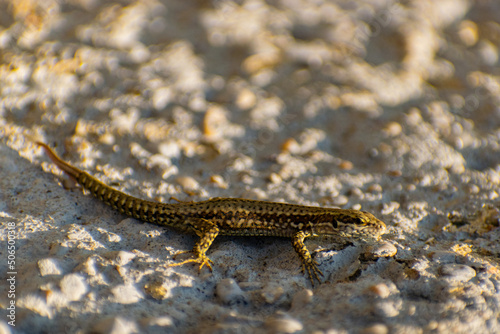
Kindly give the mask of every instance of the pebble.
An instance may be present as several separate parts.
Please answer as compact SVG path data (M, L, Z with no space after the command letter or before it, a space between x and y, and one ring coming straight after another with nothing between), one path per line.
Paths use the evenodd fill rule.
M41 276L54 275L60 275L63 273L62 272L59 265L57 260L55 259L50 258L46 258L38 261L38 265Z
M80 300L83 295L87 292L87 285L84 278L78 274L71 274L64 276L60 283L61 292L63 293L68 300L72 301L76 301Z
M122 266L127 264L133 259L137 256L133 253L125 251L118 251L116 255L116 262L117 264Z
M168 289L163 286L162 282L155 282L150 284L146 284L144 288L146 293L156 300L161 300L165 299L168 295Z
M420 259L416 259L410 266L410 268L420 272L421 271L422 271L429 267L429 262L426 260Z
M257 99L256 95L249 89L245 88L238 93L235 103L238 108L243 110L247 110L255 106Z
M104 254L102 255L106 258L115 261L117 265L122 266L127 264L133 259L137 256L133 253L125 251L112 251Z
M247 297L241 289L235 280L231 278L227 278L222 280L217 284L216 289L216 293L218 300L222 303L226 305L233 305L247 302Z
M379 243L369 246L371 247L368 247L366 252L366 256L370 258L375 258L392 257L396 255L397 253L397 249L392 243L388 242L381 242L383 243Z
M456 261L457 254L455 252L449 251L437 251L430 254L430 258L434 261L440 263L455 263Z
M203 121L203 133L206 137L210 138L219 137L222 129L221 126L227 123L226 113L224 109L220 106L216 105L211 105L206 112Z
M387 215L390 214L399 209L400 205L398 202L395 202L393 201L389 203L384 203L381 212L383 215Z
M476 194L480 192L480 188L477 185L473 184L469 184L467 187L467 191L471 194Z
M281 149L281 151L284 152L292 153L293 154L300 153L300 146L298 142L293 138L289 138L282 144Z
M173 320L170 316L166 315L162 316L156 317L149 317L141 320L140 322L142 326L147 327L166 327L171 326L174 324Z
M402 175L402 171L398 170L391 170L387 172L388 175L394 177L398 177Z
M336 196L338 197L333 198L332 203L335 206L342 206L347 204L349 200L347 197L343 195Z
M274 184L278 184L282 182L282 180L281 176L276 173L271 173L269 176L269 178L270 182Z
M114 287L111 291L114 297L114 302L122 304L132 304L137 302L143 298L143 294L134 287L136 286L121 284L123 285L118 285Z
M264 326L268 329L269 333L294 333L302 330L303 326L300 321L285 314L279 314L279 315L271 317L265 320Z
M381 298L386 298L390 295L390 291L389 287L385 284L384 283L381 283L370 286L368 289L368 291Z
M354 166L352 162L346 160L342 160L344 161L340 162L339 167L340 169L345 170L352 170Z
M227 189L229 185L228 184L221 175L215 174L210 177L210 182L214 184L218 187L222 189Z
M198 183L194 178L187 176L180 176L176 178L176 182L186 190L196 190L199 188L199 184Z
M386 325L382 324L375 324L364 328L357 333L364 334L385 334L389 333L389 329Z
M375 184L370 185L367 189L368 192L373 193L381 193L382 191L383 190L381 185L375 183Z
M395 317L399 315L399 311L396 306L394 302L395 301L391 301L383 300L385 301L380 301L374 304L374 308L373 310L376 315L380 317L389 318Z
M391 136L391 137L399 135L402 131L403 130L401 125L399 123L395 122L391 122L386 125L386 126L383 130L383 131L387 136Z
M139 331L135 323L121 317L117 316L117 317L106 318L101 320L94 325L90 333L99 334L123 334L138 333Z
M296 293L293 297L291 304L291 310L298 311L302 309L307 305L313 300L313 291L309 289L305 289Z
M358 198L358 199L362 199L364 198L364 194L362 190L356 187L353 188L349 190L349 194L350 196L354 196Z
M269 284L264 287L261 292L261 296L264 298L265 302L269 304L273 304L277 302L284 293L284 288L276 284Z
M485 40L481 40L478 44L478 54L482 59L484 63L490 66L494 66L498 61L499 57L498 51L498 47L494 44L489 41Z
M461 40L465 45L469 47L474 45L477 43L478 39L478 28L476 24L472 21L468 20L461 21L458 27L458 35Z
M167 141L162 143L161 143L158 148L159 152L164 156L168 157L169 158L177 158L181 155L181 150L179 146L179 143L175 141Z
M439 268L440 275L452 281L461 282L466 282L476 276L476 271L472 267L464 265L458 264L445 264Z
M361 210L362 208L361 204L357 203L357 204L352 205L351 209L356 210Z

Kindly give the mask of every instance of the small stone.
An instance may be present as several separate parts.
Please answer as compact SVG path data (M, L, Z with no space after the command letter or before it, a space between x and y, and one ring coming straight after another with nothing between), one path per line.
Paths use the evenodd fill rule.
M118 251L116 255L116 260L117 264L122 266L127 264L133 259L137 256L133 253L125 251Z
M493 66L498 62L499 57L498 50L498 46L486 40L481 40L477 47L478 47L478 53L481 58L486 65Z
M257 99L256 95L249 89L245 88L238 93L235 103L238 108L243 110L247 110L255 106Z
M269 304L273 304L279 300L283 295L284 294L284 290L280 285L274 284L269 284L264 287L261 292L261 296L264 298L265 302Z
M436 320L432 320L427 324L426 329L429 330L436 330L439 326L439 322L435 321Z
M395 136L399 135L402 131L402 127L399 123L395 122L391 122L387 124L387 125L383 130L384 133L388 136L394 137Z
M387 215L390 214L399 209L400 205L398 202L393 201L389 203L384 203L381 212L383 215Z
M421 259L415 259L410 266L410 268L420 272L420 271L424 271L425 269L429 267L429 261Z
M465 265L455 264L447 264L439 267L439 273L444 277L450 280L458 282L466 282L476 276L476 271L471 267Z
M282 56L278 53L273 53L269 52L267 53L259 53L251 55L244 60L242 66L245 71L250 74L254 74L264 69L268 68L272 68L282 60Z
M389 333L389 330L387 326L383 324L375 324L368 327L366 327L359 331L360 334L385 334Z
M265 320L264 326L272 333L294 333L303 329L303 325L300 321L289 316L285 314L279 314L281 315L271 317Z
M349 196L354 196L358 198L358 199L362 199L364 198L364 194L362 190L356 187L349 189Z
M377 316L386 318L390 318L395 317L399 315L399 311L396 306L395 307L394 301L383 300L376 303L375 302L374 308L374 312Z
M407 184L405 187L407 191L415 191L416 189L416 185L412 184Z
M233 305L247 302L247 298L245 294L241 289L235 280L230 278L227 278L222 280L217 284L216 289L216 295L220 302L226 305Z
M139 332L136 324L123 318L118 316L119 317L106 318L96 323L92 328L91 333L100 334L124 334L137 333Z
M167 141L162 143L158 146L158 148L159 152L164 156L165 156L169 158L177 158L180 156L181 150L179 146L179 143L175 141Z
M368 192L373 193L381 193L383 190L381 185L377 184L373 184L371 185L367 188L367 190Z
M367 248L366 255L369 258L375 258L392 257L396 255L397 253L397 249L392 243L388 242L381 242L383 243L378 243L371 246Z
M352 205L351 209L356 210L361 210L362 208L361 204L357 203L357 204Z
M106 133L101 136L100 136L98 140L102 143L108 145L113 145L115 142L115 137L110 133Z
M293 138L288 138L282 145L281 147L281 151L284 152L288 152L293 154L296 153L300 153L300 146L298 142Z
M54 275L60 275L62 274L62 270L60 268L57 260L50 258L45 258L47 259L42 259L38 261L38 265L41 276Z
M191 191L196 190L199 188L199 184L198 183L194 178L187 176L180 176L176 178L176 182L186 190Z
M449 251L435 251L437 252L430 253L430 258L435 262L444 264L445 263L455 263L457 254L455 252Z
M389 287L385 284L384 283L381 283L370 286L368 289L368 291L381 298L386 298L390 295L390 291Z
M387 174L390 176L394 177L398 177L402 175L402 172L399 170L390 170L392 171L388 171Z
M282 180L281 176L276 173L271 173L269 176L269 178L270 182L274 184L278 184L282 182Z
M154 282L150 284L146 284L144 288L146 293L152 297L157 300L162 300L166 298L169 294L168 293L168 289L163 286L162 282Z
M499 196L499 194L494 190L493 190L489 192L488 195L488 199L490 200L494 200L498 198Z
M132 304L137 302L143 298L143 294L139 291L132 285L127 285L121 284L123 285L118 285L114 287L111 291L114 297L114 301L118 303L125 304Z
M210 182L215 184L218 187L222 189L226 189L228 188L228 184L221 175L215 174L210 177Z
M291 304L291 310L297 310L297 311L302 309L312 301L313 297L313 291L309 289L305 289L296 293L293 297Z
M476 194L480 192L480 188L477 185L473 184L469 184L467 188L469 189L467 189L470 194Z
M344 159L341 163L340 161L339 167L340 169L345 170L352 170L353 168L353 163L349 161L345 160Z
M115 261L116 265L123 266L129 263L132 259L136 257L137 256L133 253L125 251L112 251L104 254L102 255L106 258Z
M166 327L171 326L174 324L173 319L169 316L165 315L163 316L155 317L151 317L143 319L140 322L142 326L147 327Z
M71 274L64 276L60 283L61 292L63 293L68 300L73 301L81 300L80 299L87 291L87 285L84 279L81 275L77 274Z
M223 125L227 123L226 113L223 107L216 105L211 105L206 112L203 121L203 134L208 138L212 139L220 137Z
M349 200L347 197L343 195L336 196L338 197L333 198L332 203L335 206L342 206L347 204Z
M468 20L461 21L458 27L458 34L463 43L468 47L472 46L476 44L478 40L478 28L476 24L472 21Z

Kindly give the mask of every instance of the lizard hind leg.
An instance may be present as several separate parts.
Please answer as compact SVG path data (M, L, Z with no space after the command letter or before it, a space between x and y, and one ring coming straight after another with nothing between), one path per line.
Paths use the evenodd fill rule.
M183 261L179 263L170 264L169 267L180 266L189 263L198 263L200 272L205 265L212 271L212 265L213 263L206 254L207 251L219 233L219 229L216 224L208 220L200 218L196 219L192 218L185 222L191 226L191 227L200 238L198 242L195 245L192 250L188 251L183 251L179 252L174 255L174 259L179 255L187 253L192 253L195 258L188 259Z

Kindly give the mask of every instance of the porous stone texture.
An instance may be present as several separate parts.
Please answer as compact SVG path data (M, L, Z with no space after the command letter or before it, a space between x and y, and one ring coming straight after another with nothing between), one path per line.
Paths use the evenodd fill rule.
M0 4L0 268L4 282L13 275L16 283L0 291L0 307L5 310L15 300L15 328L4 315L0 320L1 333L490 333L500 332L500 290L498 257L500 253L500 72L498 55L500 42L500 1L452 0L268 1L86 0L2 0ZM38 140L49 144L66 160L116 188L137 197L164 202L197 201L215 197L234 197L367 210L385 222L389 230L379 244L352 243L340 246L325 237L305 240L324 274L322 283L314 286L300 270L300 262L288 239L218 237L207 254L214 263L213 272L190 265L170 267L177 252L191 249L198 237L125 217L75 187L33 143ZM15 243L15 264L8 264L8 244ZM14 298L7 292L14 287Z

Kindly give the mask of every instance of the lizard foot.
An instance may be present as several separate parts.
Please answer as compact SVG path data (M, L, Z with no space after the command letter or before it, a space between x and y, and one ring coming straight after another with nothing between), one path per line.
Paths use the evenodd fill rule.
M308 272L307 273L312 284L312 286L314 286L314 278L319 282L320 284L321 282L320 276L324 276L322 272L317 267L318 263L314 260L311 260L307 262L303 260L302 267L302 272L304 273ZM313 279L313 274L315 276L314 277Z
M199 273L205 265L206 266L207 266L212 273L212 264L215 264L204 254L195 254L197 253L193 254L198 257L191 259L189 259L185 260L179 263L170 264L169 267L180 266L189 263L198 263L199 265ZM194 253L193 251L181 251L174 255L174 260L178 255L182 254L189 253Z

